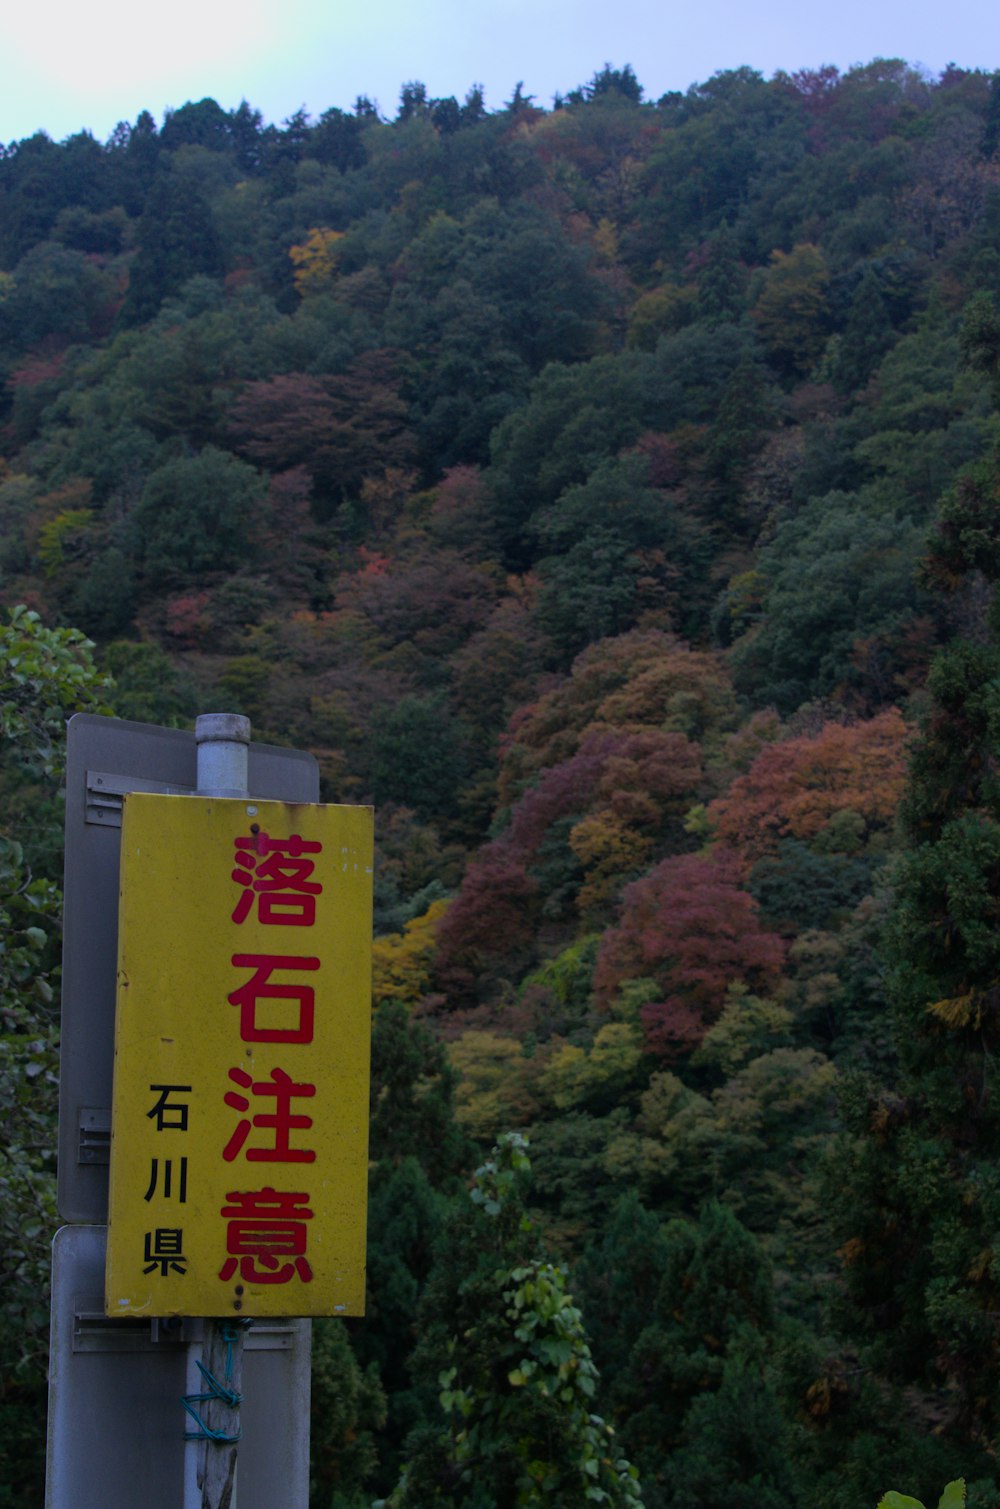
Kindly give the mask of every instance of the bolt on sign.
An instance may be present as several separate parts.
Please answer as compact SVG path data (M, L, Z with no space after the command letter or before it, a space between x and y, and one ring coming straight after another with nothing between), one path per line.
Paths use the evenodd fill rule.
M176 1316L358 1315L364 1312L369 1071L373 816L371 808L132 793L124 801L106 1301L108 1315Z

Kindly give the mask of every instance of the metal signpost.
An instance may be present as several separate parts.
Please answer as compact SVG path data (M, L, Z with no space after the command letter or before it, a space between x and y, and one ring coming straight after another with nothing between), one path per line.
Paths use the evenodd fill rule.
M123 797L126 792L145 791L193 794L197 786L197 741L194 733L79 713L69 720L67 750L58 1195L59 1216L68 1223L104 1223L107 1219L108 1182L116 988L119 861ZM318 802L319 778L315 759L301 751L249 744L247 784L255 796L294 802Z
M55 1509L178 1509L188 1496L182 1398L191 1390L188 1375L193 1338L201 1338L203 1323L108 1319L104 1313L106 1227L82 1224L62 1227L53 1245L53 1295L46 1506ZM304 1319L256 1322L246 1336L242 1375L240 1509L304 1509L308 1502L310 1321Z
M319 807L317 765L300 752L249 744L247 721L216 714L199 720L197 735L78 714L69 729L59 1199L65 1226L54 1242L47 1509L206 1509L235 1504L235 1406L242 1391L239 1509L305 1509L308 1496L309 1322L286 1315L361 1313L363 1301L372 814L367 809ZM115 997L119 877L122 882L121 966L116 1044ZM112 1157L111 1229L106 1233L109 1151ZM258 1317L244 1344L241 1322Z

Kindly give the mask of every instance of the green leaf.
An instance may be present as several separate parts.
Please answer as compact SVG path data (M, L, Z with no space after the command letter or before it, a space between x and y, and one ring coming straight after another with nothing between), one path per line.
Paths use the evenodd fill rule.
M891 1490L883 1496L876 1509L924 1509L924 1505L914 1498Z
M966 1485L964 1479L958 1479L947 1484L939 1501L938 1509L965 1509L966 1499Z

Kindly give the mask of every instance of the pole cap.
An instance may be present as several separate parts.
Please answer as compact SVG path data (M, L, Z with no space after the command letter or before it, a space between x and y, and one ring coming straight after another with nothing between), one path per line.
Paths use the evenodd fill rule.
M198 744L223 741L249 744L251 737L251 722L248 717L232 713L208 713L197 716L195 723L195 737Z

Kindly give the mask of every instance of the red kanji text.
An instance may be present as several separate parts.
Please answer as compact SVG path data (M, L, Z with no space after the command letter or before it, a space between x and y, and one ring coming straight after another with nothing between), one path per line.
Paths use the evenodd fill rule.
M316 971L320 966L319 958L266 954L234 954L231 960L234 967L252 969L252 978L228 995L229 1002L240 1007L240 1038L245 1042L310 1043L313 1039L315 993L311 986L270 980L274 971ZM276 1026L269 1016L263 1025L257 1021L261 1001L284 1002L291 1010L295 1025Z
M322 885L310 879L315 869L314 861L303 856L322 852L322 845L295 834L286 839L273 839L263 832L235 839L236 857L232 878L245 888L240 896L232 913L232 920L241 925L257 903L257 918L262 924L311 926L315 923L316 898L322 891Z
M227 1221L227 1257L219 1273L220 1280L227 1281L239 1270L240 1276L247 1283L286 1284L297 1274L302 1282L310 1282L313 1275L306 1256L308 1221L313 1218L308 1193L280 1192L266 1185L262 1190L247 1192L231 1191L226 1198L230 1203L222 1207L221 1214Z
M316 1093L314 1084L294 1082L289 1074L280 1068L272 1069L269 1081L254 1082L251 1075L241 1068L234 1068L229 1071L229 1079L256 1097L274 1097L274 1111L242 1117L232 1134L223 1152L224 1159L231 1162L240 1154L253 1130L270 1130L271 1136L266 1146L252 1145L244 1152L247 1161L290 1162L314 1162L316 1156L315 1151L290 1146L292 1131L309 1129L313 1125L311 1116L291 1113L291 1100L296 1097L312 1097ZM240 1112L249 1112L251 1103L244 1094L231 1091L224 1096L225 1104Z

